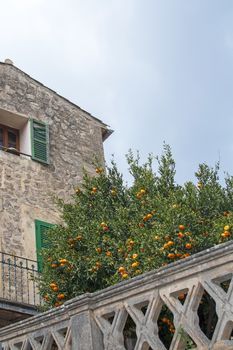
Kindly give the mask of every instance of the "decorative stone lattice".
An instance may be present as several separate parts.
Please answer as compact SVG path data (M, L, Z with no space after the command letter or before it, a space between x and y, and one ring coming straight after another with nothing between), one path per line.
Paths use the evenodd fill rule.
M0 332L0 337L4 350L114 350L184 350L189 349L208 350L233 349L233 295L233 243L227 243L198 254L184 261L176 263L157 271L148 273L99 292L78 297L68 302L62 307L4 328ZM166 310L172 316L169 321L170 337L166 343L161 336L161 324L164 320L163 314ZM207 318L204 327L200 320L203 316Z

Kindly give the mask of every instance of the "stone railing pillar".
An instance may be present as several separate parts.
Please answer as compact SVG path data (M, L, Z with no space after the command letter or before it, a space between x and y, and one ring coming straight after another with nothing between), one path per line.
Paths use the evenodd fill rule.
M72 316L70 321L71 323L71 328L72 350L81 350L85 349L94 350L98 349L99 350L104 350L104 348L101 333L94 319L91 314L91 311L85 311L77 315Z

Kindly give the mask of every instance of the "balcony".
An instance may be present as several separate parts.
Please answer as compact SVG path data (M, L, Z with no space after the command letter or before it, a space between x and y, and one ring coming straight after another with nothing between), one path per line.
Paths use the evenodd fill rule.
M38 291L37 291L35 278L38 278L37 262L32 260L9 254L0 252L0 327L24 319L37 313L36 307L41 304L41 300Z

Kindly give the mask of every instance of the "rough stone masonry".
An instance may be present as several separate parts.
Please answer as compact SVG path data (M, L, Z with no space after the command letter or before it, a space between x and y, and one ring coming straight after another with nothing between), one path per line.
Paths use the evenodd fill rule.
M17 122L17 118L24 118L27 123L31 117L38 121L46 122L49 126L49 149L50 161L49 166L32 160L30 156L11 154L0 149L0 251L29 258L36 259L35 227L35 219L53 223L59 222L59 212L54 202L54 197L68 198L82 178L83 166L90 174L94 173L93 160L95 155L102 163L104 162L103 141L111 132L104 123L32 78L13 65L10 59L0 64L0 125L2 119L11 122Z

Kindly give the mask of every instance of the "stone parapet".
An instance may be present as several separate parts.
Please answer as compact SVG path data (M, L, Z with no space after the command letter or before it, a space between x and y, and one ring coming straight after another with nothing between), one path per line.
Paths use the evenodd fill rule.
M184 350L188 349L209 350L228 350L233 349L233 299L233 284L232 280L233 262L233 242L228 242L204 251L188 258L105 289L91 294L85 294L66 302L62 307L57 308L4 328L0 330L0 339L4 350L42 349L47 350L55 349L64 350L168 350ZM170 311L173 319L173 331L169 344L164 344L160 335L161 329L160 323L161 311L165 308ZM200 322L200 306L203 302L203 296L208 297L212 304L212 308L201 316L208 318L207 327L203 327ZM180 301L181 295L186 296Z

